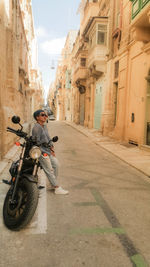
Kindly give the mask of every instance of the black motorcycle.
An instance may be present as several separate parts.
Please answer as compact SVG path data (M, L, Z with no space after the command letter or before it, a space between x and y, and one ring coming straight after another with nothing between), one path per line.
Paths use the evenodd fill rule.
M32 136L28 136L28 134L23 131L23 127L20 123L20 119L17 115L12 117L12 122L21 126L21 129L15 130L7 126L7 131L15 134L20 137L24 139L24 143L18 143L22 148L19 160L13 162L11 166L9 172L10 170L11 177L10 181L3 180L3 182L10 185L10 187L6 195L4 202L3 210L3 214L4 222L7 227L12 230L19 230L25 227L31 220L34 214L37 207L39 194L38 181L38 175L37 175L39 167L41 167L39 162L39 158L41 155L40 145L37 145L36 140L33 140ZM50 141L56 142L58 139L57 135Z

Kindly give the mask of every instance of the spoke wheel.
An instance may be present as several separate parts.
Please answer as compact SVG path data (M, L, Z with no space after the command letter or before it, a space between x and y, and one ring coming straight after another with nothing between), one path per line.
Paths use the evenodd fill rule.
M13 203L11 201L11 196L9 190L8 192L5 199L3 209L3 214L4 222L7 227L12 230L19 230L26 226L29 223L33 216L35 212L38 202L38 189L36 184L28 181L27 179L23 179L19 186Z

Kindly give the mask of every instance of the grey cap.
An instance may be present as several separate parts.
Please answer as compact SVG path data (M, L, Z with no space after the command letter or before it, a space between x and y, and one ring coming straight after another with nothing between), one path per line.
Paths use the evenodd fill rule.
M41 112L46 112L44 110L40 109L36 111L33 113L34 120L35 119L36 121L36 117L38 117L39 116Z

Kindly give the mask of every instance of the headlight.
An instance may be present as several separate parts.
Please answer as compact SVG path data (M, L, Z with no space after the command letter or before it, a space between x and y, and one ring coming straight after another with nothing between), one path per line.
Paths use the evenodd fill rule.
M34 147L33 146L29 152L30 157L33 159L38 159L41 155L41 151L39 147L35 146Z

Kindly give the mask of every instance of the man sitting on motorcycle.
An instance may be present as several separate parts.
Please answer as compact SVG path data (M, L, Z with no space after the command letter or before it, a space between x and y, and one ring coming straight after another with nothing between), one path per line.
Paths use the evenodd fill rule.
M39 159L39 161L50 183L52 187L55 191L55 194L62 194L64 195L69 193L68 191L59 186L57 181L58 171L58 162L55 156L53 144L49 135L47 127L45 123L47 119L47 115L44 110L40 109L36 111L35 111L33 115L33 116L36 121L36 122L32 130L32 138L34 138L41 149L42 153L42 154Z

